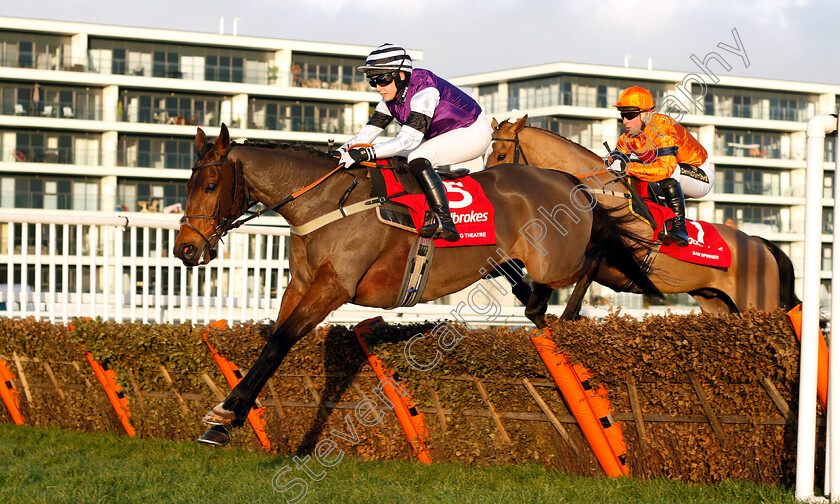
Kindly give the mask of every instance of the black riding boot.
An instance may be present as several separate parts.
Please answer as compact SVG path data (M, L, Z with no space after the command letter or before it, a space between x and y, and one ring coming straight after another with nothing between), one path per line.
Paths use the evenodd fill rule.
M408 169L418 182L427 199L430 209L435 215L437 222L424 226L418 231L421 237L428 237L441 238L452 243L460 238L450 214L445 188L442 181L428 160L423 158L419 158L409 162Z
M689 239L686 228L685 219L685 206L684 197L679 182L672 178L668 178L659 182L659 185L662 190L665 197L666 203L675 213L670 230L666 231L664 230L659 234L659 238L665 245L674 244L681 247L689 245Z

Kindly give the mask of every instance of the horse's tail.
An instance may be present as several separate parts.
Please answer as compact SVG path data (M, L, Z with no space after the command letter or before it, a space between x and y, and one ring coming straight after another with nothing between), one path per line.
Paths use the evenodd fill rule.
M780 305L784 310L789 310L798 305L801 304L801 300L797 297L794 290L795 278L794 267L789 257L777 246L773 242L758 236L754 237L760 239L769 250L774 257L778 265L780 285Z
M641 237L632 232L627 224L636 219L631 215L617 215L618 209L610 210L597 203L593 208L593 225L591 240L598 246L603 247L604 261L621 272L646 295L661 298L662 294L652 282L647 273L635 258L641 251L650 249L652 242Z

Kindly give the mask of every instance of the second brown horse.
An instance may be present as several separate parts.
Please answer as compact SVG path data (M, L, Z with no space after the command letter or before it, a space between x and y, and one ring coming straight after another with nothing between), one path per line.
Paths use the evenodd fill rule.
M728 225L713 224L732 251L732 265L728 268L716 268L689 263L658 253L658 243L651 243L650 278L662 293L688 293L694 297L703 311L714 313L736 313L750 308L772 310L782 307L789 309L800 303L794 292L794 271L790 259L777 246L762 238L750 236ZM487 160L487 167L503 163L518 162L575 175L590 187L600 203L628 214L627 198L598 194L598 188L610 184L619 192L626 192L604 168L603 160L593 152L558 134L539 128L526 125L526 116L514 122L493 120L494 130L492 148ZM607 263L596 273L595 280L618 291L627 290L628 278ZM623 224L636 234L651 236L651 228L639 219ZM647 249L638 256L639 261L648 253Z

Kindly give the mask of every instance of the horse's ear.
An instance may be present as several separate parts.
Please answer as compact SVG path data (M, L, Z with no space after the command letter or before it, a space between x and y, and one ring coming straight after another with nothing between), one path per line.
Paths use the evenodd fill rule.
M526 113L526 115L517 121L514 125L514 132L517 133L521 131L525 126L526 123L528 119L528 115Z
M197 129L197 133L195 139L196 153L199 153L203 151L203 149L207 142L207 138L206 135L200 127Z
M499 125L499 124L495 117L494 117L491 122L491 125L494 130L498 129Z
M225 124L222 122L220 133L216 140L215 144L217 152L222 156L226 155L230 147L230 139L229 132Z

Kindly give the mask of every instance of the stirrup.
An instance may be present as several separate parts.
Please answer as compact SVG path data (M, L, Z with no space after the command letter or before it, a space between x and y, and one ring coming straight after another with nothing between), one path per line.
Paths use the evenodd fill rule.
M678 246L683 247L689 245L690 238L686 230L685 235L685 239L681 240L675 240L673 232L672 234L673 229L669 229L663 225L663 230L656 237L661 241L663 245L670 245L674 244Z
M435 239L441 239L447 231L444 227L442 220L435 212L429 212L431 215L431 220L428 219L424 221L424 225L418 230L418 233L421 237ZM446 241L453 242L460 240L460 236L456 229L454 232L454 239L444 238ZM430 234L429 232L431 227L435 226L434 229Z

